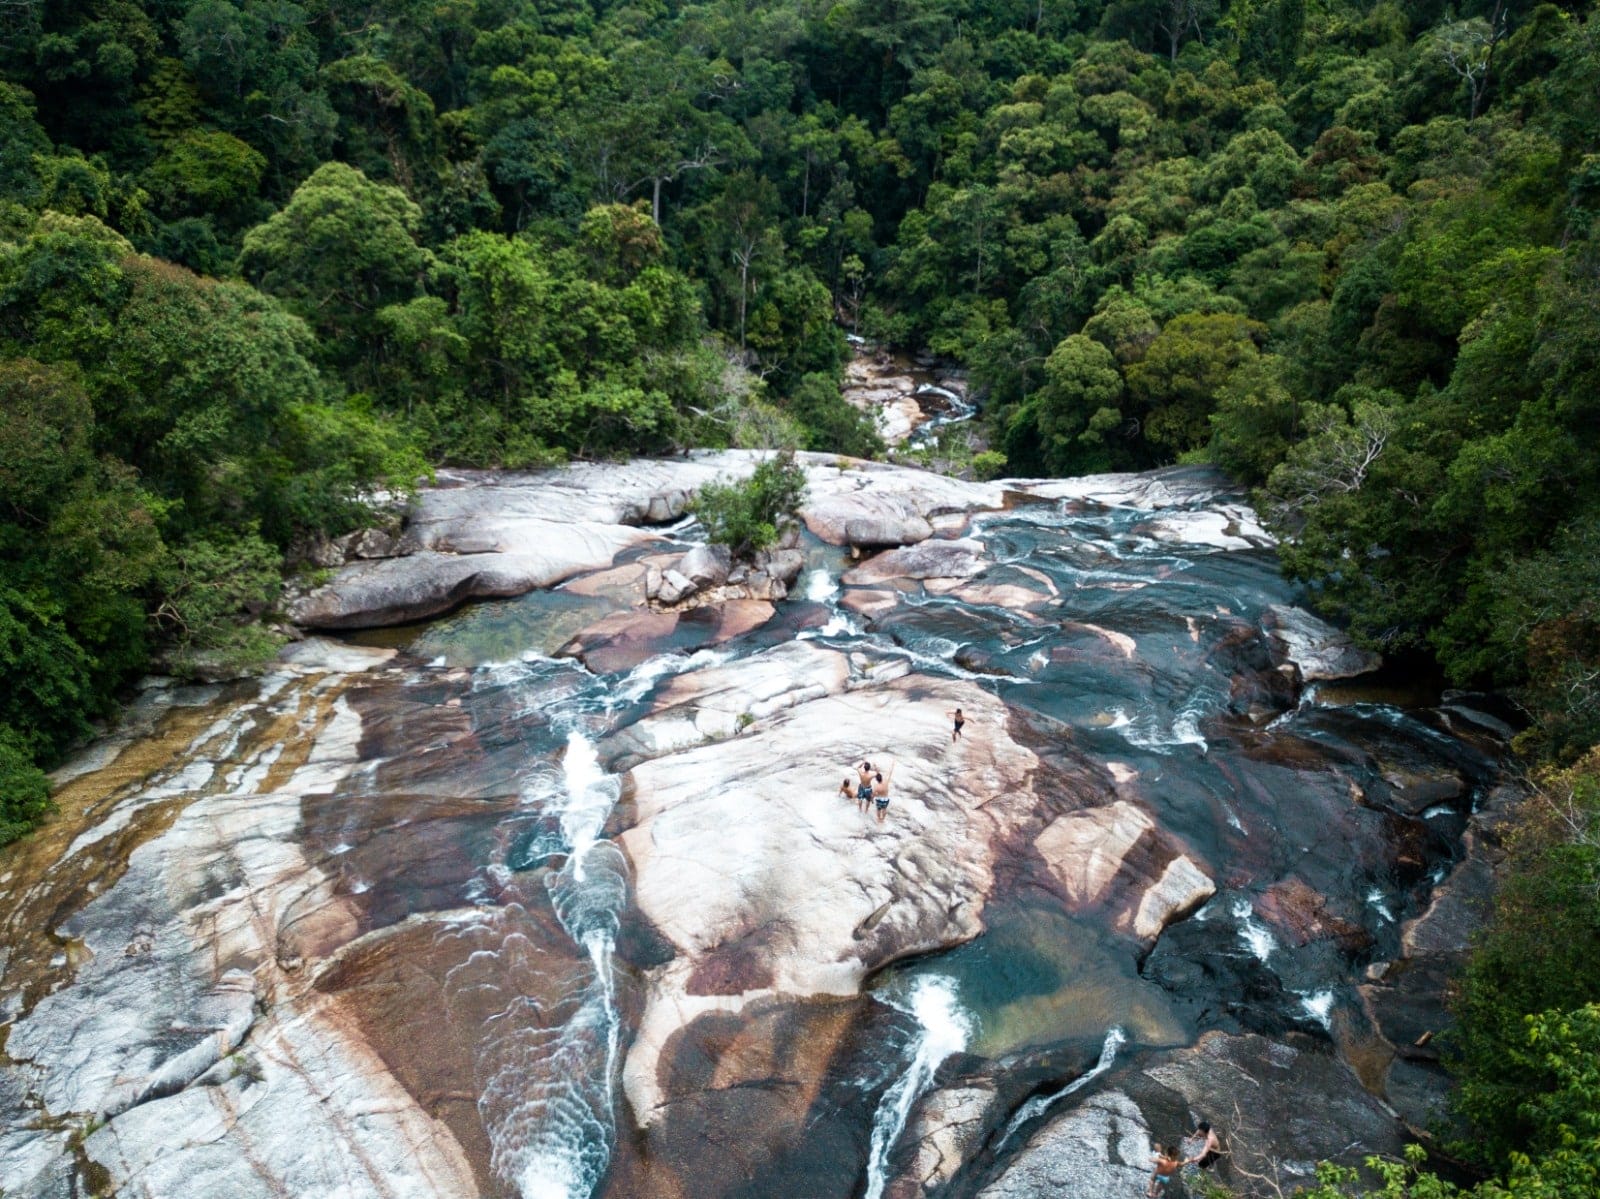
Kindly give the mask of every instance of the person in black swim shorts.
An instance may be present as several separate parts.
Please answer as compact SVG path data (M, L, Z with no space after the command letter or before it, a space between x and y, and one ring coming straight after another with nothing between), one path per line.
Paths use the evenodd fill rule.
M953 721L952 743L961 737L963 727L965 722L965 718L961 709L958 706L950 715Z
M858 769L859 783L856 793L860 812L865 813L869 811L873 795L873 768L871 762L863 761Z
M1222 1148L1218 1136L1207 1121L1201 1120L1197 1125L1193 1140L1199 1146L1194 1156L1185 1160L1185 1165L1193 1164L1203 1169L1210 1169L1222 1154Z

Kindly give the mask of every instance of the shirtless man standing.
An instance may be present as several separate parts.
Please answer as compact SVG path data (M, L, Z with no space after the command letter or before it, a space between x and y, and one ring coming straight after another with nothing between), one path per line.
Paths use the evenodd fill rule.
M878 823L884 822L886 812L889 802L889 785L880 771L875 775L871 790L872 796L875 802Z
M860 812L865 813L869 811L873 794L873 768L871 762L863 761L858 768L859 784L857 790L857 798Z

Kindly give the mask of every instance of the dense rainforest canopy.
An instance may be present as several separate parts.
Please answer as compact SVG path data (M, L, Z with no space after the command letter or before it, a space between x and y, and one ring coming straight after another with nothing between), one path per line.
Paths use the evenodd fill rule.
M170 670L249 658L267 643L257 617L314 538L355 526L374 489L411 487L430 461L514 466L705 445L798 446L866 455L882 446L837 390L847 330L951 357L970 369L995 472L1063 474L1211 460L1251 484L1286 541L1285 566L1368 644L1439 665L1455 684L1511 687L1529 712L1528 753L1568 765L1600 739L1600 23L1592 2L1311 0L719 0L706 4L561 0L5 0L0 3L0 672L0 842L43 811L47 768L157 655ZM1595 999L1589 968L1553 967L1487 1017L1476 1069L1514 1041L1548 1091L1552 1069L1522 1044L1521 1014ZM1505 1168L1529 1082L1510 1100L1476 1092L1490 1170ZM1595 946L1592 852L1581 870L1527 876L1590 901L1570 935ZM1560 777L1575 812L1600 808L1582 770ZM1595 1022L1550 1019L1531 1034L1595 1040ZM1478 998L1507 991L1487 957Z

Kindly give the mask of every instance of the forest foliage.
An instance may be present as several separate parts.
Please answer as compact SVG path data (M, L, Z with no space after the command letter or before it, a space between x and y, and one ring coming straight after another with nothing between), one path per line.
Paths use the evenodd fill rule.
M633 0L10 0L0 5L0 671L0 841L27 826L48 801L41 773L158 653L170 668L261 652L253 615L271 606L287 557L364 519L364 496L412 485L428 462L521 465L721 444L874 453L874 432L837 394L846 330L950 357L969 367L990 443L984 473L1063 474L1211 460L1250 484L1285 542L1284 563L1321 607L1393 657L1437 664L1454 684L1509 687L1530 713L1525 750L1563 765L1600 741L1600 24L1593 2L1325 0ZM1527 1010L1496 1026L1471 1072L1522 1047ZM1526 980L1500 992L1578 1012Z
M1600 161L1592 80L1600 68L1600 31L1589 3L1281 0L868 0L813 6L746 0L693 4L504 0L19 0L0 9L0 233L42 281L52 269L75 275L49 317L7 322L6 354L76 363L95 350L76 261L105 229L139 255L258 292L305 326L297 352L340 413L361 413L434 461L508 465L725 444L872 452L872 431L836 394L845 328L956 358L971 369L993 443L1011 474L1069 474L1205 458L1255 485L1290 544L1288 568L1371 645L1437 659L1454 682L1519 687L1536 715L1531 748L1568 760L1600 738L1600 627L1594 610L1600 413L1595 407Z

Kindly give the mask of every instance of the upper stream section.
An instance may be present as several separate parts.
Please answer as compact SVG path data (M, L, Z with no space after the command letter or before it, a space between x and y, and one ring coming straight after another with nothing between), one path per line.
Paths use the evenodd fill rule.
M264 677L208 687L148 686L116 732L59 773L57 816L1 858L0 1179L7 1195L515 1197L530 1199L1037 1195L1067 1179L1084 1195L1144 1185L1143 1153L1202 1114L1235 1124L1236 1150L1297 1162L1394 1150L1440 1090L1426 1032L1441 1026L1441 983L1467 943L1490 814L1504 801L1497 722L1468 697L1419 699L1298 605L1251 510L1203 470L986 485L810 454L804 527L758 563L735 568L704 547L685 503L707 479L748 473L754 456L735 452L523 475L447 474L415 503L398 541L353 540L354 559L293 609L309 631ZM849 795L864 761L891 784L883 819Z

